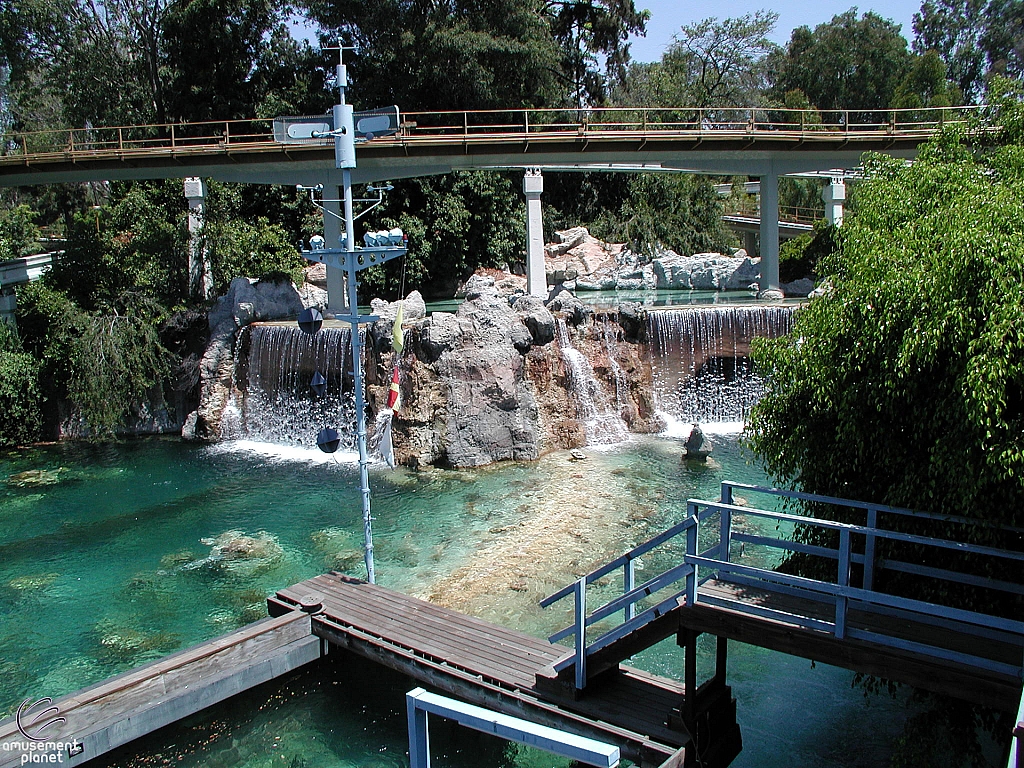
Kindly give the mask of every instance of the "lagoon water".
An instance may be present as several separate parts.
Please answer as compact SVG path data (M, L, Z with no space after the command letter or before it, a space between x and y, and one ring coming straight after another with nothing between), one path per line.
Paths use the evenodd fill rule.
M0 714L10 714L25 697L60 696L125 670L238 627L266 615L265 598L278 589L332 568L363 576L357 469L350 455L335 459L310 449L244 442L204 448L168 438L105 445L58 444L0 456ZM567 614L537 608L537 600L679 519L689 497L717 498L719 480L764 481L740 447L735 433L717 434L713 465L697 468L679 463L684 429L586 452L589 459L575 463L562 451L532 463L513 463L472 471L388 471L379 466L371 472L377 573L381 584L542 636L562 626ZM273 682L109 756L100 764L312 768L406 765L404 693L414 685L402 676L335 657L331 663ZM745 747L736 766L872 766L883 764L908 712L904 701L865 696L851 685L853 673L731 642L728 677L736 698ZM432 722L435 766L535 767L567 764L540 753ZM682 677L682 652L669 640L635 657L633 664L666 676ZM50 469L53 484L22 487L2 482L13 473ZM701 664L706 674L714 656L710 638L703 638ZM231 557L240 546L247 557Z

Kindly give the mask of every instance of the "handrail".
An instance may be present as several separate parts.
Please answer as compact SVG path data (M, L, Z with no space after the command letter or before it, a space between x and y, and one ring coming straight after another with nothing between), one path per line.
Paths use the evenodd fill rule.
M444 144L455 142L517 142L553 139L606 137L621 140L667 138L729 139L738 136L769 139L828 140L927 138L950 124L973 125L984 131L994 129L983 122L993 109L985 104L976 106L864 111L835 110L827 111L755 108L633 107L413 112L403 114L401 130L395 135L376 138L364 143L377 145ZM43 160L79 159L160 154L182 155L200 152L275 147L271 119L253 119L91 127L8 133L0 136L0 165ZM330 146L331 139L310 139L309 146Z
M557 671L575 663L577 688L586 686L586 658L674 606L675 599L685 596L687 606L703 601L697 587L712 578L834 601L834 621L787 616L787 620L815 629L831 632L838 640L848 636L952 660L956 654L946 649L857 629L846 629L849 601L855 601L860 610L893 611L925 617L931 621L951 621L968 634L999 632L1024 646L1024 622L880 592L873 585L875 568L910 572L922 577L1023 594L1024 585L999 581L967 573L894 560L875 563L875 544L881 539L1024 564L1024 552L878 528L876 514L889 512L932 519L945 517L903 509L726 481L722 483L721 501L687 500L687 518L541 601L544 607L573 594L575 622L550 636L551 643L574 637L575 652L556 664ZM837 560L836 581L823 581L729 561L732 539L785 550L801 551ZM736 488L868 510L869 524L863 525L747 507L731 503ZM733 519L736 515L773 520L782 523L813 526L838 533L838 546L799 544L780 537L733 532ZM634 560L682 534L686 536L685 552L672 566L634 587ZM586 587L619 568L623 569L623 592L589 613L586 606ZM719 541L699 552L697 536L703 522L718 513ZM624 612L622 622L588 644L587 628L620 612ZM1020 668L978 657L963 656L968 663L1000 673L1020 675ZM638 614L636 604L685 580L685 589ZM851 569L854 564L864 565L860 585L851 584ZM761 615L774 613L768 606L745 606L748 611ZM853 537L864 537L864 553L852 551ZM956 521L968 524L979 522L961 518Z

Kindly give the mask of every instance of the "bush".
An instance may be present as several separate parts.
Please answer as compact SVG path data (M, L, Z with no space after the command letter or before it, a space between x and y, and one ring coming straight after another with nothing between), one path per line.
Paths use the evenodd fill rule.
M38 440L42 422L38 381L40 366L35 358L21 350L20 343L12 328L0 321L0 447L12 447Z

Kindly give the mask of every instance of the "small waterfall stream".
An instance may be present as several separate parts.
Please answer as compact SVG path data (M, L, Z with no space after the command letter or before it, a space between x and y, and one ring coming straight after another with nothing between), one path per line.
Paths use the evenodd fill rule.
M556 337L566 369L570 395L576 406L577 417L584 427L588 445L617 443L627 439L629 432L616 405L608 402L603 388L595 377L593 369L586 357L572 344L565 321L559 317L556 327ZM613 357L609 355L612 365L616 366ZM618 381L616 381L616 395L618 396Z
M704 306L652 311L648 312L648 332L650 340L655 391L659 409L672 419L686 423L735 423L744 421L763 391L762 383L750 360L750 342L755 337L775 338L791 331L794 307L738 305L734 306Z
M236 384L243 394L239 417L239 436L252 440L290 445L315 446L317 431L326 426L334 426L343 434L345 448L351 440L350 429L354 407L351 401L351 373L345 373L350 367L350 331L343 327L324 327L314 335L303 334L293 326L275 325L252 325L247 330L248 337L239 346L248 344L247 364L236 365ZM310 388L310 381L317 370L327 379L327 391L321 398L314 395Z

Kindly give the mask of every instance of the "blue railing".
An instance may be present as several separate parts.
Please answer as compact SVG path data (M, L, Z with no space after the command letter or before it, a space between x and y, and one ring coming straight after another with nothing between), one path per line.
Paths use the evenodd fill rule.
M725 482L720 501L688 500L686 519L541 601L543 608L574 595L574 623L549 637L552 643L573 637L575 651L554 666L558 672L574 664L577 689L586 686L587 658L679 605L708 604L784 621L831 634L838 639L852 638L1019 677L1022 667L919 642L848 626L849 605L854 602L859 610L882 615L910 617L919 622L1018 645L1024 649L1024 622L889 594L874 589L877 572L887 570L1020 595L1024 593L1024 585L953 570L878 556L880 542L895 542L930 550L975 555L999 562L1024 563L1024 552L890 530L878 526L880 518L890 515L992 528L983 522L837 498L736 483ZM797 552L837 561L834 582L781 573L766 567L732 561L733 544L765 547L778 553ZM711 579L807 598L832 606L832 618L802 616L699 591L699 587ZM732 504L735 490L862 510L867 518L865 526ZM767 520L790 527L809 526L835 533L836 547L798 542L783 533L775 536L735 528L736 518ZM639 558L685 535L685 550L680 554L668 553L673 565L640 585L635 585L635 563ZM622 594L587 613L587 587L622 569ZM588 629L622 611L622 621L587 643ZM699 533L709 528L718 541L699 551ZM859 585L851 583L852 565L862 565ZM637 612L638 604L657 595L656 603ZM1003 528L1012 535L1021 533L1021 528ZM717 525L705 525L716 514Z

